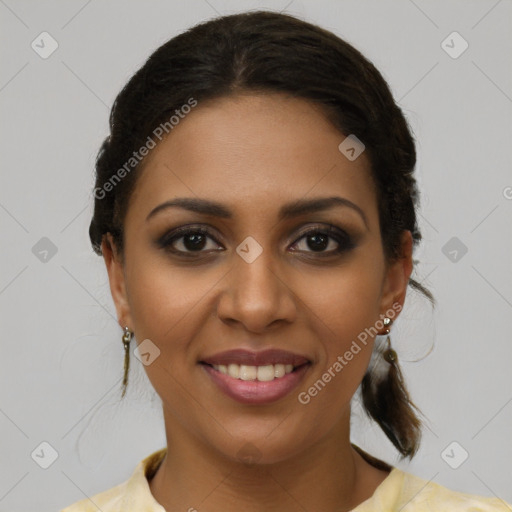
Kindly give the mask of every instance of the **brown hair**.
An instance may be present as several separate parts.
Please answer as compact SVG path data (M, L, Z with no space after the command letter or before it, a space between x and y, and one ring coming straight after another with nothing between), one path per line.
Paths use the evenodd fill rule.
M364 143L371 165L371 173L377 189L380 228L385 256L389 262L401 256L401 235L404 230L410 230L415 246L421 238L416 219L417 190L413 172L416 160L415 144L403 114L395 102L386 81L372 63L352 46L329 31L286 14L258 11L220 17L198 25L173 38L157 49L127 83L115 100L110 117L110 134L104 141L97 156L94 213L89 230L90 239L95 253L100 254L103 235L109 231L121 256L123 252L123 222L141 165L136 162L127 169L126 162L132 162L133 152L145 144L157 126L168 121L174 113L193 99L198 102L246 91L263 93L280 92L313 102L322 108L327 118L345 135L353 134ZM399 371L389 371L389 378L375 391L375 386L363 385L363 402L368 413L381 427L403 456L412 457L419 444L419 424ZM430 292L412 278L409 284L432 299ZM116 172L119 179L112 181ZM367 374L366 383L372 376Z

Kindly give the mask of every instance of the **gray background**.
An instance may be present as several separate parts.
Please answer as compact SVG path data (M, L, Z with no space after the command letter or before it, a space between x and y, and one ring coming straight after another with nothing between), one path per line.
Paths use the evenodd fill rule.
M401 462L385 436L363 416L356 398L354 406L353 441L376 455L408 471L457 490L512 500L512 435L512 342L511 216L512 212L511 134L512 82L511 70L512 1L488 1L248 1L201 0L181 1L28 1L0 0L1 46L0 108L2 121L0 142L2 185L0 190L1 254L0 511L53 511L127 480L139 460L165 445L161 405L133 354L128 396L120 402L123 348L103 261L91 251L87 232L91 214L94 157L106 133L110 105L129 77L160 44L191 25L214 16L257 8L283 9L331 30L355 45L383 71L418 140L418 178L422 193L420 224L425 238L415 256L421 260L417 275L434 293L439 304L433 312L427 302L412 293L392 335L412 396L428 419L421 450L412 463ZM45 60L30 46L46 30L60 46ZM470 46L455 59L444 50L459 53L463 42L448 36L456 30ZM38 465L51 462L52 449L40 443L48 442L58 456L46 470ZM49 247L48 237L58 252L41 252Z

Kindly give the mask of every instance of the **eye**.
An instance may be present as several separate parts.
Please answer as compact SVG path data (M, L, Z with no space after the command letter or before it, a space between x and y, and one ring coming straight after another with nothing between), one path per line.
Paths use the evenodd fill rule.
M349 235L344 231L331 224L326 227L318 227L304 232L300 238L296 241L292 247L302 245L303 249L297 249L302 252L313 253L319 253L322 255L329 255L341 253L351 249L355 246ZM298 243L304 239L302 244ZM325 249L332 248L329 250Z
M171 252L187 256L196 253L211 252L210 249L217 250L218 244L207 229L200 227L196 227L186 226L167 233L157 241L158 246ZM208 248L208 240L213 241L215 246Z
M189 226L179 228L167 233L156 242L160 248L180 256L193 257L203 253L210 253L224 250L216 240L209 230L201 226ZM352 249L355 245L350 236L343 230L332 225L318 227L304 231L291 247L292 252L316 253L320 256L328 256L341 253Z

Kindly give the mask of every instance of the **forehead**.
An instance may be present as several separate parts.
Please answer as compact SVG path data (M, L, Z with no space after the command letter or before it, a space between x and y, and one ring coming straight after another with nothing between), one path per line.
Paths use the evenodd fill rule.
M337 148L346 137L329 122L319 107L307 101L278 94L263 95L245 94L200 103L175 126L167 137L150 152L145 162L134 192L132 204L134 208L148 212L160 202L185 195L208 198L225 203L241 214L254 204L267 207L274 204L276 211L282 203L301 198L330 195L340 195L363 207L370 216L376 212L376 201L368 160L364 152L352 162Z

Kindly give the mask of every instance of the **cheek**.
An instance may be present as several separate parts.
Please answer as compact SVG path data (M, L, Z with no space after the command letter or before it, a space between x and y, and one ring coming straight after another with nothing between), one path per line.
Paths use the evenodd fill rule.
M349 400L362 380L371 356L375 323L380 317L380 295L383 266L362 255L346 267L341 267L316 280L316 285L304 283L304 288L308 290L306 305L314 314L309 314L310 321L314 324L310 327L315 334L315 339L319 340L317 370L308 385L322 378L326 388L321 388L325 400L341 405Z
M187 340L187 332L192 333L197 326L196 317L201 310L201 300L212 288L216 281L212 275L190 269L174 267L162 260L153 258L152 262L148 258L144 264L133 259L133 271L128 276L130 309L137 331L138 339L149 338L157 341L167 348L171 345L176 349Z
M138 344L145 343L151 354L158 354L143 368L154 389L169 409L179 416L181 411L188 411L186 417L192 417L195 400L190 400L190 383L191 369L196 362L196 354L190 347L193 340L197 338L201 325L206 319L199 316L203 308L201 300L215 284L215 280L204 273L200 279L197 271L174 268L159 258L146 258L142 264L142 258L132 257L132 271L127 273L129 304ZM154 346L147 343L148 338ZM194 425L187 425L192 429Z
M344 266L320 273L315 279L307 280L303 283L305 303L315 312L320 324L324 324L325 332L331 334L325 338L331 340L330 345L339 344L340 350L346 342L356 338L363 331L373 325L379 319L383 266L379 261L372 261L368 255L362 253L360 257L354 258L349 265Z
M156 256L145 251L134 249L131 254L130 265L127 265L126 274L130 312L134 323L138 344L148 339L161 351L153 363L144 368L158 393L160 385L172 386L169 377L169 371L176 377L187 374L186 362L194 363L195 354L188 350L189 344L195 337L202 321L198 316L202 311L201 300L215 284L215 280L210 275L182 267L172 266L163 256Z
M338 288L318 299L316 306L318 315L312 330L316 339L320 341L317 352L318 360L312 373L298 392L298 400L303 408L304 425L308 423L308 417L315 417L315 425L323 425L325 429L338 423L345 415L353 397L364 376L369 363L373 347L373 335L365 331L375 324L377 312L374 287L369 286L365 289L360 281L354 289L346 288L342 291ZM321 428L314 432L319 437L324 430Z

